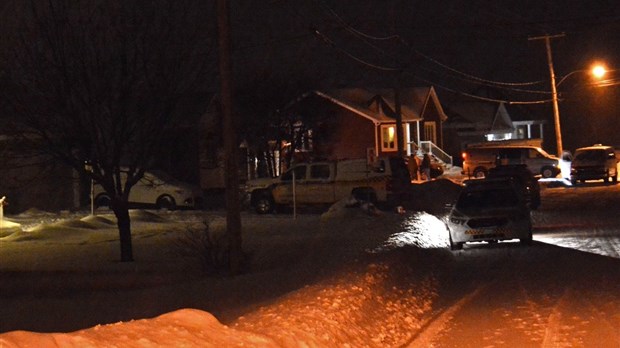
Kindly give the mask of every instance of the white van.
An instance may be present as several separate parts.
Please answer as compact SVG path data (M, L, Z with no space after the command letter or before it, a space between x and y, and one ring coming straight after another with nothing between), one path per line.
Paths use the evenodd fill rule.
M476 178L483 178L487 176L489 169L494 167L498 164L525 164L531 172L536 175L540 174L544 178L551 178L556 176L560 173L559 158L554 156L550 155L541 148L536 146L520 145L481 145L483 146L468 147L462 152L463 164L463 174Z
M178 181L162 171L145 172L142 179L131 188L129 199L129 203L133 205L149 206L153 206L159 209L199 208L202 203L202 193L199 187ZM96 207L108 207L110 203L110 198L101 185L94 184L94 202ZM125 179L121 173L123 184Z

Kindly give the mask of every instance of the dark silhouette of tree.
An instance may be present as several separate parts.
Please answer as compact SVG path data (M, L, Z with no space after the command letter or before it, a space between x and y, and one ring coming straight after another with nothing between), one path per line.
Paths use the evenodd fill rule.
M183 0L116 0L96 1L62 0L34 1L19 3L18 36L14 37L4 55L5 83L3 94L14 115L12 126L32 150L43 151L67 164L83 175L102 185L111 198L110 206L118 221L120 240L121 261L132 261L133 257L128 199L131 188L166 150L164 141L186 115L188 95L203 90L208 78L207 72L214 72L215 58L208 55L214 44L213 10L206 2ZM85 169L85 162L92 164L92 171ZM126 172L126 181L121 179L121 172Z

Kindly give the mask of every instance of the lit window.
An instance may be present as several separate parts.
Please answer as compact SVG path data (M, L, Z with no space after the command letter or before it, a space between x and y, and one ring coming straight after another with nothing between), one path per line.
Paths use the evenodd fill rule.
M395 125L382 125L381 128L382 151L396 151L396 142Z

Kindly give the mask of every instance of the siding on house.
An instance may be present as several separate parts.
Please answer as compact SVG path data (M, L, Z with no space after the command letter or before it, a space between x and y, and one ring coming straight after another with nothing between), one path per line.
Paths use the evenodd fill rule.
M336 159L342 159L365 158L367 153L367 148L375 148L375 127L373 123L368 120L358 116L349 111L343 109L337 117L338 121L334 122L334 133L332 147L331 158Z

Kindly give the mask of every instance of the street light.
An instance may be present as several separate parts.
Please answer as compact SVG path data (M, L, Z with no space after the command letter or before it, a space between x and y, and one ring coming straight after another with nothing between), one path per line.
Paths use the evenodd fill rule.
M551 53L550 49L547 50L551 81L554 116L556 138L558 157L561 157L563 152L561 131L559 111L557 87L570 76L577 73L590 72L595 79L600 79L605 76L607 70L602 64L596 64L590 69L575 70L565 75L556 83L556 79L553 67Z

